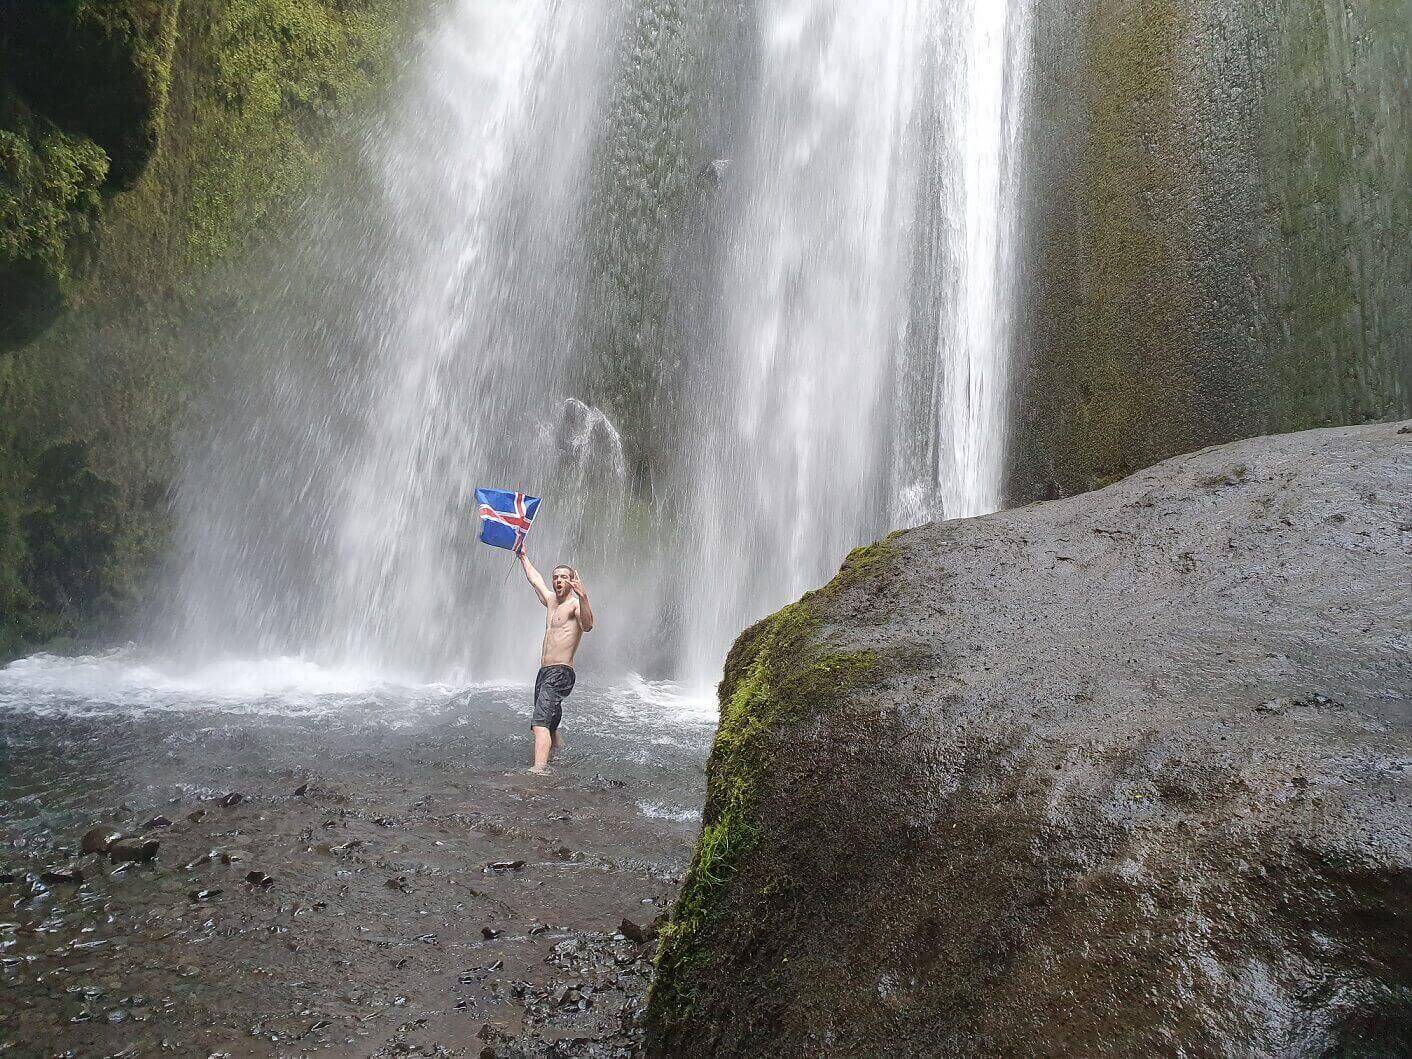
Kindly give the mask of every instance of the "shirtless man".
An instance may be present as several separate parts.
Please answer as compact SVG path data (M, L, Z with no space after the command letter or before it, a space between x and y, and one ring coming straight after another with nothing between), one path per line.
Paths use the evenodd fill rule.
M542 604L547 608L546 629L541 652L541 665L536 678L531 728L534 740L533 764L530 771L540 774L546 770L552 750L563 748L559 728L562 716L562 700L570 694L575 684L574 656L583 634L594 628L594 615L584 587L576 571L568 565L555 566L551 574L552 592L521 547L518 554L523 571Z

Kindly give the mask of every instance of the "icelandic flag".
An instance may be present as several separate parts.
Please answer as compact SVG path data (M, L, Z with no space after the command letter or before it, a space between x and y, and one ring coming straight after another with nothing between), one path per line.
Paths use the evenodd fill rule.
M540 498L513 491L477 488L475 492L479 515L482 523L480 541L491 546L518 552L530 528L540 503Z

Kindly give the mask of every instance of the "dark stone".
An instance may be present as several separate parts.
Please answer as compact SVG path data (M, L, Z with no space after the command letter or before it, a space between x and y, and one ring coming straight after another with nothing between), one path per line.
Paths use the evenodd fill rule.
M628 940L638 944L644 943L650 938L651 928L645 928L625 916L620 923L619 930Z
M186 819L192 823L200 822L207 814L207 810L203 808L197 808L187 815Z
M309 782L304 782L294 790L294 796L298 796L302 797L308 793L310 786Z
M155 858L160 846L160 841L156 839L138 838L124 838L109 845L107 851L112 862L148 862Z
M203 902L213 899L224 892L218 888L216 889L203 889L192 891L188 894L190 900L194 902Z
M122 832L107 827L99 826L91 829L84 834L81 840L81 852L85 854L91 854L107 852L111 845L122 838Z
M167 817L163 815L159 815L147 821L142 827L142 830L151 830L169 827L172 825L172 821Z
M84 876L81 870L75 869L52 869L42 873L40 877L42 881L52 884L75 885L82 885L84 881Z
M503 861L488 863L484 871L518 871L523 870L526 864L525 860L514 860L512 861Z
M488 926L483 926L481 929L482 936L487 940L495 939L501 936L502 931Z
M254 887L263 888L268 888L273 885L274 879L263 871L255 870L248 872L245 878L246 882Z
M1412 440L1391 423L1254 439L1173 459L1098 492L978 518L921 526L852 553L832 583L742 634L729 654L720 688L721 723L708 768L704 844L685 882L661 949L649 1007L651 1051L659 1055L1390 1055L1412 1055L1412 936L1406 911L1412 904L1412 662L1405 649L1409 593L1406 550L1394 527L1412 512ZM1247 469L1240 487L1203 492L1198 483L1238 464ZM1272 714L1251 705L1288 699Z
M231 792L220 799L218 804L222 807L227 808L233 807L237 805L242 801L244 796L238 792Z

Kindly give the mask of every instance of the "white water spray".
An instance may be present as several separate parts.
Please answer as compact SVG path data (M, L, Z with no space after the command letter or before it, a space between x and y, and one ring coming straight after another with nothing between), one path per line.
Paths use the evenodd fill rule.
M583 565L601 617L583 662L713 681L730 640L747 624L828 578L849 549L898 525L983 512L999 505L1024 73L1027 0L941 7L919 0L739 0L739 19L672 1L454 0L394 108L364 149L366 180L353 176L309 220L296 258L251 308L255 322L225 345L229 392L182 480L176 649L185 656L296 656L450 680L532 673L540 613L521 584L505 585L506 556L478 546L467 499L476 485L520 487L547 497L531 541L538 558ZM739 42L703 39L719 25L744 27Z

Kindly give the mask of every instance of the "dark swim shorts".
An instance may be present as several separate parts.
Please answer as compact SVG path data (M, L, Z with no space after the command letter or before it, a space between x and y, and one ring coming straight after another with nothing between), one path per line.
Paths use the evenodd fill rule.
M534 704L531 722L532 727L546 727L551 733L557 731L562 719L562 700L572 692L575 684L575 672L570 666L559 664L542 667L538 672L535 685Z

